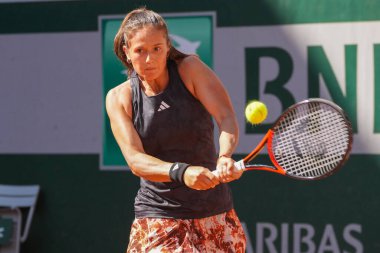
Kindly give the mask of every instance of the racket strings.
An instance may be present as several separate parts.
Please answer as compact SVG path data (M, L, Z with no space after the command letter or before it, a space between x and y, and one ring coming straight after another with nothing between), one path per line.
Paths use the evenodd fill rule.
M315 156L306 156L305 163L311 167L301 168L294 171L296 173L305 172L307 176L316 176L322 174L327 173L337 165L341 159L341 156L337 155L337 151L339 154L339 149L333 151L332 148L339 148L339 145L335 145L340 142L340 139L332 138L333 137L339 136L339 133L330 136L330 133L333 133L332 130L340 128L339 123L337 127L336 122L329 122L329 127L333 129L327 129L327 135L321 135L322 132L311 133L310 135L314 138L310 140L308 146L312 145L317 147L317 153L319 147L320 151L316 154L319 159L315 159L316 152L312 153ZM326 152L327 148L328 146L331 152ZM344 151L343 149L342 155L344 155ZM318 143L317 141L323 141Z
M309 165L309 167L301 168L294 170L294 173L304 173L303 176L316 176L328 173L331 170L340 162L342 156L336 155L339 149L335 150L331 150L331 148L340 148L335 144L339 143L339 139L331 138L329 133L333 133L332 130L336 129L340 129L340 126L336 124L338 122L330 121L328 122L330 129L327 128L327 132L319 131L311 131L309 135L312 139L305 139L306 147L310 152L310 147L314 147L314 153L312 149L311 155L306 155L304 162ZM331 152L327 152L327 146L330 147ZM330 135L334 137L339 136L339 132L338 134ZM342 155L344 155L345 151L344 149Z
M326 104L315 103L311 102L296 107L283 117L275 128L272 144L272 149L277 163L291 175L305 177L317 177L327 174L335 168L341 161L348 149L350 134L347 128L346 121L342 114L338 112L333 108Z

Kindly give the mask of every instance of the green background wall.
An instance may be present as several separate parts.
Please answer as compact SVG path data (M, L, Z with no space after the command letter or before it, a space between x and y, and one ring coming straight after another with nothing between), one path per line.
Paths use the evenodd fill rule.
M49 154L27 154L0 152L0 184L40 184L41 192L28 239L22 246L22 253L57 253L70 252L115 253L124 251L128 242L129 229L133 218L133 201L139 185L139 180L128 171L100 171L99 166L99 153ZM321 181L313 182L298 181L263 172L246 173L242 179L231 184L235 200L235 207L241 219L246 223L255 252L256 248L257 224L269 223L274 225L279 233L274 241L277 251L269 251L267 247L264 252L292 252L294 235L291 228L295 224L311 224L316 232L312 239L316 247L315 252L362 252L345 240L343 230L349 224L360 224L361 232L352 232L352 237L361 242L364 252L373 253L380 252L380 242L378 235L380 209L378 179L380 175L380 155L372 154L353 154L341 171L332 177ZM25 3L0 3L0 35L78 32L98 31L98 15L121 15L143 4L161 13L216 11L216 27L259 26L290 24L372 21L380 20L380 2L373 0L300 1L294 0L224 1L186 1L158 0L154 1L80 1ZM281 224L289 224L288 239L284 238L280 231ZM325 237L325 227L332 223L334 231ZM281 242L288 240L288 251L281 251ZM0 91L7 83L1 77L0 69ZM265 156L259 156L258 162L268 162ZM302 250L307 253L308 247L304 243ZM3 125L0 120L0 132Z
M30 237L22 247L23 253L52 252L56 253L97 252L123 252L127 244L130 225L133 218L133 200L139 184L138 179L129 172L112 172L98 171L98 155L1 155L0 159L1 169L1 184L40 184L42 189L30 233ZM357 155L352 157L342 171L326 180L311 182L297 181L264 172L246 173L242 179L231 184L235 200L235 205L237 212L251 230L250 232L251 240L255 238L253 225L258 222L270 222L278 226L282 223L311 223L319 232L314 236L317 246L321 240L323 228L328 224L333 224L336 236L340 242L341 251L354 252L351 246L342 240L343 227L348 223L362 224L363 232L354 236L362 241L365 252L378 252L380 248L377 231L380 224L378 216L380 209L378 197L380 193L378 185L380 157ZM266 157L260 156L257 161L265 162ZM281 243L279 238L275 244Z

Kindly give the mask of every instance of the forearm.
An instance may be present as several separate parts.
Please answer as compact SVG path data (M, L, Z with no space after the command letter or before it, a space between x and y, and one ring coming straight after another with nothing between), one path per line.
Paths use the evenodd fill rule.
M235 117L231 115L230 117L225 117L227 118L223 119L219 125L220 132L219 141L219 156L222 156L231 157L238 143L239 135L238 125Z
M158 182L168 182L172 181L182 183L188 187L197 190L206 190L214 187L220 183L217 177L213 174L206 168L199 166L184 166L182 172L180 167L175 171L178 173L172 173L173 181L169 174L169 170L173 165L173 163L168 163L160 160L154 157L148 155L144 153L134 154L133 159L129 159L131 164L131 169L134 174L138 176L147 180Z
M234 116L232 116L229 119L222 121L221 127L221 131L219 139L220 146L219 155L219 159L217 160L218 180L223 183L232 182L230 181L236 180L240 178L243 172L242 170L235 170L234 163L235 161L231 158L233 154L238 143L239 135L237 122Z
M133 124L132 119L131 91L129 86L125 85L121 85L113 89L107 94L106 101L106 107L107 113L110 119L110 123L113 134L120 148L122 153L130 168L133 174L151 181L162 182L170 182L169 171L173 163L166 162L145 153L141 140Z
M126 159L132 171L135 175L151 181L160 182L170 182L171 180L169 176L169 170L173 163L166 162L144 153L136 153L127 155L126 154Z

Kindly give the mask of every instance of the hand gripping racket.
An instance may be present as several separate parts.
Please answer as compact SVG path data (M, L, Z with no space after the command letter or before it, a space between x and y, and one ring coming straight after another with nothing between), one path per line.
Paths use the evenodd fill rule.
M351 125L343 110L335 104L329 101L318 98L312 98L300 102L290 107L280 116L255 149L243 159L235 163L236 169L243 170L263 170L277 173L297 179L314 180L323 178L331 175L341 168L344 163L348 158L351 150L353 138ZM253 164L250 163L264 147L267 143L268 154L273 166Z

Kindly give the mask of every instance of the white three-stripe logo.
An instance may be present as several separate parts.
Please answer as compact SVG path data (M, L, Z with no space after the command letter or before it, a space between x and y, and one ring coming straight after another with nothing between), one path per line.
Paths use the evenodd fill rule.
M162 101L158 110L158 111L162 111L169 108L171 107L166 103L163 101Z
M179 165L177 164L176 163L172 170L174 171L178 169L179 169Z

